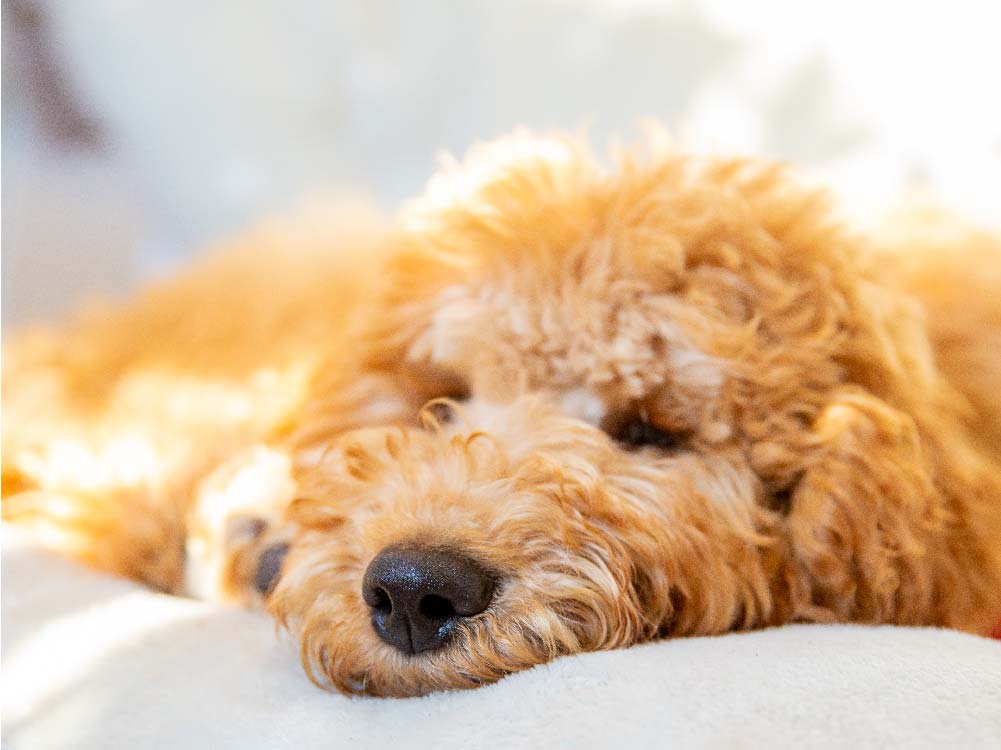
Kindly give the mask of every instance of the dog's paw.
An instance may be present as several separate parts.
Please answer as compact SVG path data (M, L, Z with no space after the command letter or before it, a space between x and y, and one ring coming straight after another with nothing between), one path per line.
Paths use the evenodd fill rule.
M225 463L203 481L197 490L189 517L186 544L185 590L189 594L203 599L233 601L248 605L261 605L277 581L293 530L283 520L284 509L294 494L291 466L286 453L256 445Z
M278 542L265 547L258 558L254 578L254 588L259 595L266 598L274 588L277 583L282 571L282 566L290 546L288 542Z
M223 587L229 599L252 605L263 603L276 585L282 571L282 567L290 547L291 527L274 523L259 517L236 516L229 521L224 552Z
M186 562L186 588L188 594L204 599L229 601L251 606L262 605L275 586L281 574L284 561L290 546L292 528L273 519L267 519L257 516L237 515L229 518L220 542L207 554L204 546L189 540Z

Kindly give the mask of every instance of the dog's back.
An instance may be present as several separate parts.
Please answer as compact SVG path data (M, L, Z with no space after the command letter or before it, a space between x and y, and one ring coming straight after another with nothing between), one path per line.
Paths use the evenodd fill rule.
M984 448L1001 458L1001 238L987 231L966 225L938 212L924 211L898 216L882 238L887 255L886 262L899 267L901 283L921 301L929 341L935 353L936 362L943 374L970 403L969 426Z
M272 435L302 402L317 362L335 355L351 322L352 312L374 284L382 240L382 222L356 208L315 219L310 214L264 224L227 244L188 271L152 287L127 303L90 309L65 326L24 331L5 340L3 356L3 518L44 525L56 545L98 567L142 580L160 589L177 590L182 578L185 506L191 483L240 447Z

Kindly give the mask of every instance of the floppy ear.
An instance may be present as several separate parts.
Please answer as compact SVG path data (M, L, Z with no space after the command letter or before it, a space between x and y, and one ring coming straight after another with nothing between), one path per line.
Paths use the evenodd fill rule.
M935 428L955 435L923 436L914 418L861 389L847 388L837 392L814 423L801 478L792 494L787 530L801 606L795 616L810 620L841 619L919 624L936 623L971 628L971 620L983 619L998 595L992 591L990 565L982 558L991 541L977 538L975 504L992 502L977 483L978 466L960 434L944 420ZM945 458L955 456L964 466L947 464Z
M886 620L902 606L920 613L931 608L932 585L926 559L926 541L945 524L944 511L936 502L934 484L913 420L874 397L859 391L847 390L837 394L815 421L803 474L793 494L788 527L797 566L808 581L811 604L840 618Z

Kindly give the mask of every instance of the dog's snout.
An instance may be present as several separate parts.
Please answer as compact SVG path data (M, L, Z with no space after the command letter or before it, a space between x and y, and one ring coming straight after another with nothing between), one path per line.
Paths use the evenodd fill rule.
M494 590L494 578L488 571L471 558L451 551L416 546L412 547L391 547L384 550L370 563L363 580L363 596L371 611L373 627L382 639L404 653L411 654L438 648L447 643L460 620L482 613L489 606Z

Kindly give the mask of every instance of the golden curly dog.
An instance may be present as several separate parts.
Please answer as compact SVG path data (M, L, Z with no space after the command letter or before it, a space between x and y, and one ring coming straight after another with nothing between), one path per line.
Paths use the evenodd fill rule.
M933 624L986 633L1001 614L1001 242L973 229L910 216L893 238L861 238L838 225L823 194L802 188L782 167L739 159L698 159L651 145L621 154L607 170L574 137L517 135L474 150L464 164L446 166L391 230L357 214L266 226L189 272L111 310L94 311L62 329L24 332L5 349L3 461L6 518L37 526L51 544L93 565L160 588L262 605L296 635L310 677L345 692L400 696L479 685L568 653L621 647L660 637L719 633L796 621Z

